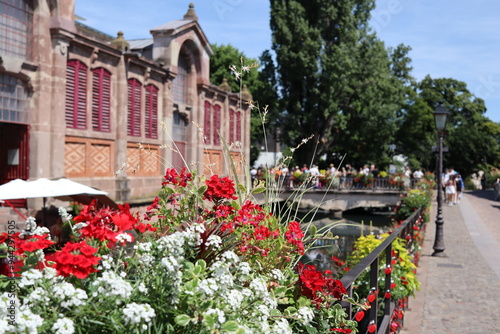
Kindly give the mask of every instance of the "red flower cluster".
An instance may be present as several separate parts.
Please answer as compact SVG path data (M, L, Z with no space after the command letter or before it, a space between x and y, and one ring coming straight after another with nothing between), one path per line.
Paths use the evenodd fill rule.
M204 194L204 198L214 202L217 202L223 199L238 199L235 195L234 182L227 177L221 178L217 175L213 175L210 179L205 181L208 188L207 189Z
M33 252L39 250L45 249L55 244L55 242L49 240L49 234L39 235L26 236L23 238L20 237L20 233L15 233L12 237L14 241L14 249L15 247L14 255L22 256L26 252Z
M301 263L298 264L299 281L298 282L300 286L302 295L312 299L314 304L316 304L317 308L320 308L324 297L327 296L333 297L340 301L346 293L346 290L340 280L326 277L312 265L304 265Z
M330 330L336 333L348 333L346 334L352 333L352 330L347 328L348 329L337 328L333 328Z
M186 187L188 182L192 180L192 174L190 173L186 173L186 167L184 167L179 175L175 169L167 169L164 177L166 181L163 182L162 185L172 184L177 186Z
M286 233L285 231L285 237L287 241L291 244L296 246L298 249L300 254L303 255L304 253L304 248L302 240L304 238L304 234L302 231L299 223L295 221L293 221L289 223L288 228Z
M62 249L55 254L55 263L53 266L57 271L59 275L66 277L72 275L78 278L83 279L92 273L97 271L93 266L98 264L101 258L94 256L98 249L90 246L84 241L77 243L68 242Z
M119 205L119 210L117 211L106 208L97 209L95 200L89 205L85 206L78 216L74 218L75 223L85 222L87 225L79 230L82 238L92 238L107 242L107 247L111 248L114 247L117 241L116 237L120 234L132 229L136 229L141 232L144 232L148 230L153 231L157 230L149 224L144 224L140 222L131 214L129 204ZM133 241L133 236L129 234L132 239Z
M9 235L5 232L1 234L0 235L0 244L4 243L5 241L9 239Z

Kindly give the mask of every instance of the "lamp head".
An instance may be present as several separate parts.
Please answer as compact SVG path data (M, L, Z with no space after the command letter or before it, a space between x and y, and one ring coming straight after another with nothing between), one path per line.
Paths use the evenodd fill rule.
M445 129L447 120L449 113L448 109L441 103L437 106L437 107L434 112L434 116L436 128L439 132L443 131Z

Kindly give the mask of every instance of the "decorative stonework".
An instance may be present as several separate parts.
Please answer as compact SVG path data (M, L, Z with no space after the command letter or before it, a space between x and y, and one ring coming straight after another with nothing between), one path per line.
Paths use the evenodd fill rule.
M139 144L135 143L127 143L127 176L153 176L162 174L161 167L161 158L159 146L155 145L146 145L148 146L140 149Z
M64 164L65 176L70 177L113 176L113 149L114 143L109 140L101 140L89 138L73 137L66 137L65 144L65 155Z

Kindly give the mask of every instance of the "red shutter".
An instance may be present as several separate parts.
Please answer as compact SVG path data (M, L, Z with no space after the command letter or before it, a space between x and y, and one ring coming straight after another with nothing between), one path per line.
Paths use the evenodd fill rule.
M103 68L98 68L93 70L92 110L92 126L94 131L110 132L110 100L111 78L111 74Z
M220 145L221 125L220 112L221 108L220 105L214 105L214 129L213 134L214 132L214 137L213 139L214 145Z
M66 79L66 107L65 118L67 127L78 129L86 129L86 105L87 83L87 67L80 60L69 60L67 64Z
M235 138L234 127L235 129L235 114L233 109L230 109L229 114L229 142L232 143L234 142Z
M236 115L236 141L240 141L240 143L242 139L241 136L241 112L237 112Z
M211 142L211 104L207 101L205 101L205 106L204 125L204 136L205 144L209 145Z
M158 88L151 84L146 87L146 93L145 132L147 138L151 138L156 139L158 138Z
M133 136L140 136L140 121L141 99L141 84L138 80L134 79L129 79L128 84L128 126L127 124L128 131L128 135Z

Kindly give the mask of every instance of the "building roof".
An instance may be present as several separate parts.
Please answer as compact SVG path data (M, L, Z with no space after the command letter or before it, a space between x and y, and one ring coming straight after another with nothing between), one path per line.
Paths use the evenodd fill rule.
M191 24L194 20L174 20L161 25L151 29L151 32L156 31L174 30L178 30L187 25Z
M128 40L128 42L130 46L130 50L134 50L141 49L141 50L150 46L153 45L153 38L148 38L144 39L140 39Z

